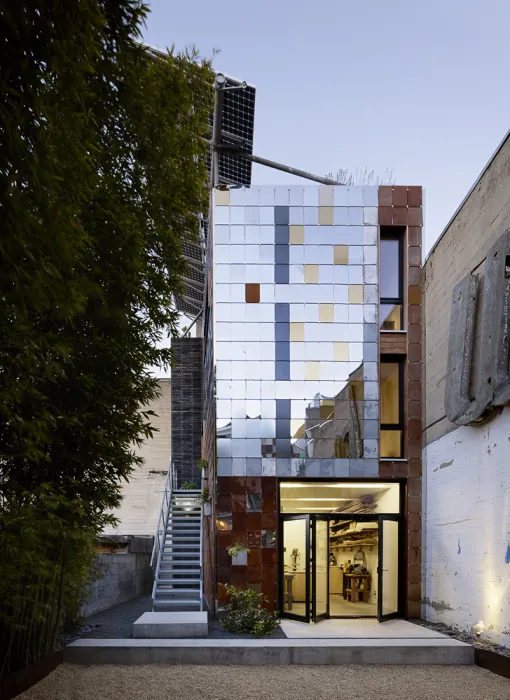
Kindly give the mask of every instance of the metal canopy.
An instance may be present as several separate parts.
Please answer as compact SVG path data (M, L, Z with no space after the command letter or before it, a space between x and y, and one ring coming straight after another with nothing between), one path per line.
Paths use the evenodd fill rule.
M253 142L255 107L255 87L226 76L224 87L222 91L223 101L221 113L221 127L219 131L219 146L227 146L239 148L244 152L252 154ZM175 298L176 307L178 311L193 318L202 310L205 279L204 266L204 256L208 230L208 222L205 211L200 221L200 237L197 243L183 243L183 254L189 265L183 279L185 287L183 295ZM218 152L218 184L245 186L251 185L252 161L228 152ZM209 118L209 129L208 140L212 140L213 128L213 112ZM211 177L212 154L210 149L206 161L208 172Z

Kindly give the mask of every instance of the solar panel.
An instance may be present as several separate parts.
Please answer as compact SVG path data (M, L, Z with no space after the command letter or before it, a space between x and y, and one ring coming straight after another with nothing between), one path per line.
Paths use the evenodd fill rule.
M224 91L220 145L233 145L242 147L243 151L253 153L253 144L255 105L255 88L249 85L242 87L243 82L227 77L224 87L229 88ZM184 276L185 291L183 295L175 298L177 310L188 316L195 316L202 310L204 282L204 251L208 233L209 224L205 214L201 221L200 242L196 244L187 242L182 245L183 254L188 262L188 269ZM220 152L218 161L219 177L219 184L249 186L251 182L252 166L251 161ZM211 174L211 154L209 151L206 161L208 173ZM212 137L213 114L211 114L209 120L210 133L208 138Z

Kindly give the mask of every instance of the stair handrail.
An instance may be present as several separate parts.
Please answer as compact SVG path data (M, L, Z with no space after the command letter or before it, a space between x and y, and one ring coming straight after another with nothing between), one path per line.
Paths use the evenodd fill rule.
M166 478L165 479L158 521L150 563L151 568L155 569L152 596L153 602L155 599L157 579L158 580L164 541L172 499L172 493L175 481L175 468L173 462L170 462Z

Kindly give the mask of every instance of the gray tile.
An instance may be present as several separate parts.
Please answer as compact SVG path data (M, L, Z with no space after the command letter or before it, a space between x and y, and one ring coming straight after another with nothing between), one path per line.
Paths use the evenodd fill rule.
M378 346L377 341L373 343L364 343L363 348L363 357L364 361L377 362L378 358Z
M268 477L276 476L276 458L262 458L261 461L262 472L262 476L270 476Z
M378 289L376 284L370 285L364 284L364 303L369 304L376 304L379 302L378 293Z
M320 477L320 459L305 459L305 471L307 477Z
M232 476L246 476L246 469L247 467L246 458L242 457L236 457L232 459Z
M300 458L291 458L291 476L305 476L306 471L305 470L305 460Z
M276 441L276 453L277 459L282 458L290 458L292 453L290 437L289 439L277 438ZM289 471L290 469L290 461L289 463Z
M373 343L377 343L379 338L379 329L377 324L364 324L363 326L364 342Z
M320 459L320 477L334 477L335 465L335 459Z
M262 471L261 458L247 458L246 463L246 476L262 476Z
M275 381L290 381L290 362L276 361L275 364Z
M379 386L377 381L364 381L364 396L365 400L378 400L379 396Z
M276 225L275 228L275 244L282 245L289 245L289 225Z
M363 367L363 377L365 381L376 382L378 381L378 362L364 362Z
M275 264L289 265L289 244L275 244Z
M379 477L379 459L364 459L364 477Z
M364 265L364 284L378 284L378 276L377 265Z
M379 405L377 401L364 401L364 419L368 421L373 420L378 421L379 417Z
M350 473L349 465L350 461L349 459L334 459L335 464L334 469L335 473L335 477L339 478L344 477L349 477Z
M280 477L287 477L291 476L291 458L282 458L278 457L276 460L276 475Z
M377 245L378 230L377 226L370 226L365 225L363 228L363 243L366 245Z
M364 420L364 438L371 438L378 439L379 435L379 422L376 420Z
M274 275L274 280L276 284L289 284L289 264L276 264L274 267L275 274Z
M217 476L232 476L232 458L217 458Z
M366 459L371 459L369 458L377 459L379 455L379 447L377 439L364 439L364 455Z
M364 459L351 459L350 462L349 476L355 478L364 477Z
M290 363L290 343L287 339L287 341L275 342L275 359L277 362L280 361L286 363Z
M289 225L289 206L275 206L274 210L275 212L274 219L276 225Z
M275 324L275 341L290 341L290 324L288 323L279 322Z
M290 303L275 303L275 322L284 322L288 323L290 320Z

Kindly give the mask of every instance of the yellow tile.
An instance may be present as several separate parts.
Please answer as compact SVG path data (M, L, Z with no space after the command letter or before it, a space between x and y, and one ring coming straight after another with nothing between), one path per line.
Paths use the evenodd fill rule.
M305 283L316 284L318 283L319 273L319 269L317 264L304 264L304 279Z
M331 206L319 206L319 225L334 225L334 208Z
M348 290L348 299L349 303L354 304L363 304L363 285L349 285Z
M304 342L304 322L290 322L290 341Z
M348 342L334 342L334 361L339 362L348 361Z
M306 362L305 369L305 380L320 380L320 362Z
M230 191L226 189L215 189L215 196L214 201L216 205L223 205L230 206Z
M322 323L334 323L334 304L323 303L319 305L319 321Z
M290 245L304 245L304 226L300 225L290 225Z
M348 265L348 245L334 245L334 264L343 265Z

